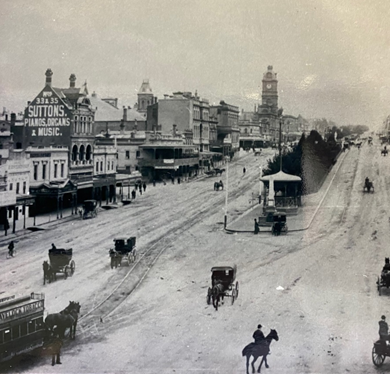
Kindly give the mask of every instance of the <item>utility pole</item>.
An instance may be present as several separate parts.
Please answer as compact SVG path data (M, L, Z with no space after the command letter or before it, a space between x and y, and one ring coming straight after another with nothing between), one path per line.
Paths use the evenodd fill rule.
M228 156L226 156L226 185L225 192L226 190L225 197L225 208L224 223L224 227L226 230L227 222L228 202L228 191L229 173L229 163Z
M282 171L282 158L281 145L281 141L282 135L281 137L282 131L282 123L283 119L282 115L283 111L283 108L281 108L278 110L279 124L279 148L280 166L280 171Z

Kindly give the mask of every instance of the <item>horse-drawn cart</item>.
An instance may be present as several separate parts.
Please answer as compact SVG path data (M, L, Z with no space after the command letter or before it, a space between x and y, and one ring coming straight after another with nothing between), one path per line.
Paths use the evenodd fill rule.
M54 274L54 279L56 279L56 273L63 273L66 280L69 275L74 275L76 265L74 260L72 258L73 251L72 248L68 249L57 248L53 248L49 250L49 254L50 266L51 270Z
M372 349L372 359L373 363L376 367L380 367L383 365L385 358L390 356L390 345L387 345L387 342L384 340L379 340L374 343L374 345Z
M123 259L127 260L128 264L135 262L136 258L136 237L131 237L129 238L118 238L114 239L115 247L110 249L109 253L110 257L111 264L111 268L116 268L121 265Z
M383 267L380 277L379 276L376 283L377 283L378 294L381 295L381 288L385 288L383 287L389 288L390 286L390 260L389 258L385 258L385 264Z
M272 234L277 236L283 233L287 234L288 228L286 220L286 214L274 213L273 217Z
M97 216L97 201L95 200L85 200L83 204L83 207L82 218L85 219L89 218L93 218Z
M209 306L212 302L216 310L218 310L218 304L221 297L223 302L224 297L231 297L231 303L233 304L235 300L238 296L239 290L239 285L238 281L235 282L237 270L236 264L232 266L220 266L211 268L212 275L211 278L211 284L212 286L208 288L207 299L207 303Z

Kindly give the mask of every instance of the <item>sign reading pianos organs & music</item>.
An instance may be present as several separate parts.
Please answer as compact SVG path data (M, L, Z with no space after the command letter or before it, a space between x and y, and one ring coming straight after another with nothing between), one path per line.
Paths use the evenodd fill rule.
M25 111L24 122L26 130L26 134L29 145L38 146L63 145L70 145L70 138L72 111L68 106L50 86L46 86L40 93L28 106Z

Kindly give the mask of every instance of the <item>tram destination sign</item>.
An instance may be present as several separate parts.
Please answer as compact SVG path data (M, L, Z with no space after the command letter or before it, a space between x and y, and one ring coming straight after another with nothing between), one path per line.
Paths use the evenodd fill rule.
M44 300L38 300L33 302L15 307L2 311L0 311L0 321L6 321L4 320L14 319L19 317L41 311L45 310L44 309Z
M68 146L70 143L70 136L72 113L66 104L51 87L46 86L28 106L25 111L24 120L24 124L26 128L26 133L29 144L36 146L63 145Z

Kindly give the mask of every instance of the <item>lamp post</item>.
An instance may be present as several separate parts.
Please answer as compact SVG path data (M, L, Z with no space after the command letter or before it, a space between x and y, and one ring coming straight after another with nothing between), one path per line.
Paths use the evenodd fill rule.
M225 208L224 223L224 227L226 230L227 222L228 202L228 191L229 173L229 161L228 156L225 156L226 164L226 179L225 198Z
M283 111L283 108L281 108L278 110L279 124L279 149L280 167L280 171L282 171L282 158L281 145L282 123L283 119L282 115Z

